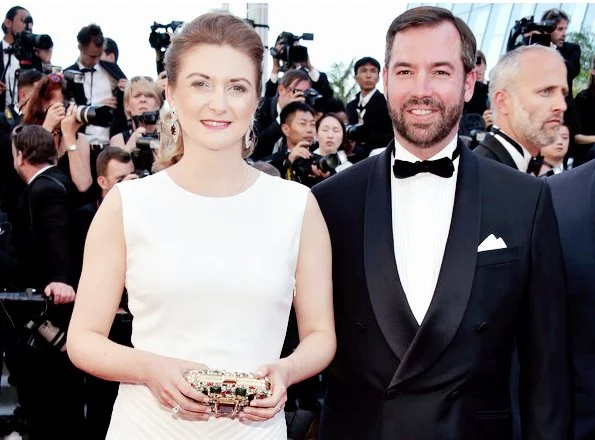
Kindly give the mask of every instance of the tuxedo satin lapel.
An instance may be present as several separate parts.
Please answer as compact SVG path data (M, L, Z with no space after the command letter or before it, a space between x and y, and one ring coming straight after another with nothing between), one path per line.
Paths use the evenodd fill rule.
M489 134L486 134L486 137L483 142L484 146L490 150L498 159L502 163L518 170L517 166L509 152L506 149L495 137Z
M394 243L392 229L392 221L390 177L391 154L393 147L392 142L387 149L375 159L375 163L371 170L367 191L364 219L364 260L366 279L371 304L379 326L386 341L398 358L402 360L419 327L411 311L399 278L394 253Z
M479 239L481 214L478 160L466 147L460 145L461 153L456 192L450 229L442 264L433 298L427 313L415 337L391 382L392 387L426 370L444 351L455 335L463 318L471 292L475 272Z

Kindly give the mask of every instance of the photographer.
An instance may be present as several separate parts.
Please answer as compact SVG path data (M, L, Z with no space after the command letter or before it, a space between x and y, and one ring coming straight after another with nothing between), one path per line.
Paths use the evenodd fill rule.
M256 143L254 151L251 156L256 161L264 158L273 154L275 143L281 139L283 135L281 128L280 114L283 108L290 103L296 101L301 102L305 102L304 92L311 88L310 78L304 71L298 70L289 70L280 80L276 96L272 97L266 97L261 98L257 112L254 127L256 138Z
M76 279L73 259L72 226L72 214L76 191L70 179L54 164L57 155L52 134L40 126L26 126L18 126L13 132L13 150L15 169L28 187L22 195L13 226L15 247L22 266L20 288L33 287L50 298L49 310L41 317L29 317L34 323L29 334L23 327L23 336L14 356L16 367L11 373L16 376L17 390L20 404L27 422L29 439L83 438L84 409L82 388L84 375L72 365L59 343L66 340L42 335L41 328L46 321L51 322L50 329L67 329L75 296Z
M47 131L53 134L54 144L58 154L58 165L72 180L79 192L84 193L90 189L92 184L92 175L90 163L91 157L89 145L84 136L79 135L78 131L83 124L77 120L74 106L66 101L63 93L64 83L63 77L58 74L51 74L42 78L36 85L34 93L26 105L22 122L26 124L43 126Z
M124 109L131 128L117 134L110 139L110 146L122 148L131 154L136 148L136 143L139 138L146 135L152 135L157 136L157 125L159 112L164 101L163 101L160 87L149 77L133 77L127 85L124 94Z
M279 81L279 73L283 71L286 72L290 70L302 70L308 74L311 82L311 87L320 93L324 100L332 98L334 93L331 87L326 74L316 69L312 64L306 47L299 45L300 38L289 32L282 32L277 38L274 49L271 50L271 55L273 59L273 65L270 78L265 85L265 97L275 97ZM314 37L310 35L311 39Z
M74 92L74 100L77 105L106 105L114 109L114 115L110 128L93 125L87 125L84 131L92 151L96 151L95 158L103 148L109 144L110 137L127 129L127 122L123 106L123 81L126 77L117 64L104 61L100 59L104 51L104 38L100 27L94 24L90 24L79 31L77 37L79 52L79 58L75 64L70 66L65 70L80 71L84 76L84 82L73 84Z
M379 80L380 68L379 62L371 57L364 57L355 62L354 68L355 79L360 88L360 92L356 95L355 99L349 102L345 108L349 119L349 125L346 130L349 140L355 141L357 147L361 147L364 151L366 158L372 150L386 147L394 136L392 122L389 116L386 100L384 96L376 87Z
M331 172L323 172L310 161L313 157L311 150L315 135L315 112L312 107L302 102L291 102L282 109L280 117L281 127L283 137L278 151L264 160L270 163L278 169L282 178L289 180L296 180L308 186L312 186L317 181L329 176ZM293 164L300 164L299 170Z

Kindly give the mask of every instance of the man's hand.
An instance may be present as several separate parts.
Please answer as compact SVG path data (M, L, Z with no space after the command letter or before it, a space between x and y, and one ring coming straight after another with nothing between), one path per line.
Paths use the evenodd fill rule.
M119 80L117 86L120 91L124 92L126 87L128 83L128 79L124 78L123 78Z
M35 53L40 60L45 64L50 64L53 50L53 46L52 48L46 49L35 49Z
M66 114L66 110L62 102L56 102L49 107L42 125L47 131L52 132L59 125Z
M286 93L282 95L280 93L278 102L281 109L283 109L285 106L294 101L305 102L305 98L303 95L302 91L291 89Z
M313 165L311 166L312 170L312 174L311 177L315 177L320 179L324 179L330 176L331 175L330 171L328 172L324 172L315 165Z
M482 116L484 121L486 125L486 127L492 126L494 122L493 119L493 111L489 109L486 109L483 114Z
M291 151L287 159L292 163L299 157L306 159L308 159L312 156L309 150L310 142L306 140L303 140L298 143Z
M5 92L6 88L6 86L4 82L0 81L0 94Z
M61 129L63 136L64 142L69 145L76 142L76 134L79 129L83 124L79 122L76 118L74 110L75 110L75 105L72 103L66 111L66 116L63 117L60 123Z
M117 107L117 98L113 96L111 96L101 101L101 104L103 104L112 108L116 109Z
M73 288L69 285L61 282L52 282L48 284L44 290L44 294L48 297L53 296L53 300L54 304L65 304L73 302L75 299L75 292Z

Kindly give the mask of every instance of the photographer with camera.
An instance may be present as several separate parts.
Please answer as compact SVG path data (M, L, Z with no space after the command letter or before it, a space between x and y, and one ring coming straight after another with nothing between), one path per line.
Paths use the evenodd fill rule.
M385 97L376 87L379 80L380 68L379 62L371 57L364 57L356 61L354 68L355 79L360 89L354 100L350 101L346 106L346 110L349 120L349 124L347 128L347 136L351 141L355 141L357 147L361 147L366 158L373 149L386 147L393 137L393 129Z
M19 401L27 422L29 439L83 438L84 409L83 400L83 373L73 366L65 352L64 334L69 322L77 283L73 258L72 223L72 214L75 203L76 191L71 181L55 164L57 155L52 134L40 126L26 125L15 128L12 139L15 169L27 186L21 197L13 225L15 247L22 267L19 288L33 287L49 298L48 310L41 316L32 317L27 329L23 328L23 335L15 353L16 368L10 373L15 375Z
M109 146L122 148L131 154L137 147L137 140L144 136L153 137L158 140L157 127L159 112L164 102L162 96L160 87L149 77L133 77L128 83L124 92L124 107L125 113L129 121L130 128L111 137Z
M51 59L53 43L49 35L32 35L33 20L29 12L21 6L15 6L9 9L2 24L2 29L5 34L0 47L2 54L0 58L0 112L4 110L7 106L16 104L18 95L18 81L19 71L34 68L40 71L42 63L49 64Z
M291 70L302 70L307 73L310 78L311 86L326 100L332 98L334 93L331 87L326 74L315 68L312 64L306 47L298 43L301 39L313 40L313 34L304 34L301 36L296 36L289 32L282 32L277 38L275 45L270 51L273 61L273 65L270 78L265 85L265 96L272 97L276 96L279 80L279 73Z
M479 145L474 149L474 153L499 162L521 171L536 175L539 174L543 160L540 154L540 149L553 143L556 139L558 127L562 124L564 112L567 108L565 98L568 91L564 61L560 54L552 48L539 45L520 46L504 55L492 70L490 77L489 94L494 121L491 131ZM549 66L538 75L535 75L535 66Z
M274 146L283 136L281 125L280 115L284 107L294 101L305 102L307 98L303 95L307 91L311 91L311 82L307 73L301 70L291 70L286 72L279 82L277 93L275 97L262 97L259 104L254 125L256 139L256 143L254 151L251 156L255 161L262 159L269 156L274 153Z
M86 193L92 186L91 156L90 147L84 136L80 135L78 132L82 125L80 109L66 101L63 90L66 86L63 76L59 74L45 75L36 85L34 92L25 107L22 122L26 124L43 126L47 131L53 134L54 144L57 151L57 162L62 171L70 177L79 192Z
M101 28L93 23L82 28L77 35L78 46L80 54L76 63L70 66L66 70L83 73L83 81L73 83L73 98L77 105L105 105L113 109L113 119L108 127L90 124L85 127L85 133L95 160L100 151L109 144L110 136L122 132L128 128L123 106L123 92L119 81L127 78L117 64L101 60L104 50L104 38Z
M278 169L283 179L299 181L307 186L311 186L318 181L330 176L330 171L323 171L315 164L314 157L311 151L315 137L316 131L315 110L304 102L295 101L288 104L281 110L280 119L283 136L278 151L263 160L270 163Z

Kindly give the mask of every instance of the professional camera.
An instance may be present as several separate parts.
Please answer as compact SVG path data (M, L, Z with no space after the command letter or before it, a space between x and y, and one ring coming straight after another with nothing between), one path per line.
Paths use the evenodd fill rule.
M342 162L339 156L339 152L323 156L314 153L308 160L300 157L296 158L292 164L291 169L291 174L294 180L306 185L316 183L317 178L312 175L312 164L324 173L330 172L332 173Z
M305 33L300 36L297 36L289 32L282 32L278 37L275 46L280 43L283 45L281 49L274 47L270 49L270 55L281 62L280 70L284 71L295 68L296 64L302 64L307 62L308 58L308 52L306 47L299 44L300 39L301 40L313 41L314 37L313 33Z
M113 117L113 109L106 105L77 105L74 111L75 117L78 122L84 125L91 125L103 127L110 127ZM72 104L72 100L65 99L63 103L66 110Z
M34 50L39 49L45 50L53 48L53 42L50 36L45 34L33 34L31 31L25 30L14 35L14 42L5 52L9 54L14 54L20 63L20 68L24 70L33 68L42 72L42 62L36 54Z
M361 136L361 133L363 125L364 124L356 124L346 125L346 133L348 140L353 141L359 141Z
M164 69L164 65L163 63L165 52L172 41L168 32L174 33L177 30L185 23L181 21L173 21L168 24L162 24L155 22L151 27L151 32L149 38L150 45L156 52L157 74L161 73Z
M142 124L149 125L156 125L159 119L159 111L151 111L149 112L145 112L140 115L133 115L132 118L135 123L137 126L142 123Z
M308 88L302 93L301 94L305 99L305 103L309 105L314 108L316 108L316 104L319 99L323 97L322 96L316 89L312 88Z
M507 52L509 52L520 46L525 46L535 44L546 46L550 46L551 40L550 34L556 29L556 23L552 20L548 20L536 23L534 21L534 16L526 17L516 21L511 31L507 44Z
M151 174L151 170L154 162L153 152L159 148L159 133L155 132L153 133L147 133L143 136L138 138L136 142L136 148L132 153L132 158L135 169L135 173L141 178Z
M66 332L53 325L43 314L41 317L29 321L25 327L29 334L26 340L26 345L41 351L49 351L47 350L65 352L66 350Z

